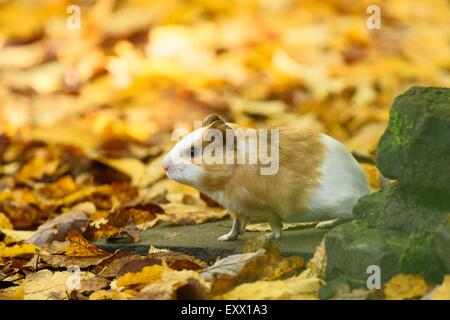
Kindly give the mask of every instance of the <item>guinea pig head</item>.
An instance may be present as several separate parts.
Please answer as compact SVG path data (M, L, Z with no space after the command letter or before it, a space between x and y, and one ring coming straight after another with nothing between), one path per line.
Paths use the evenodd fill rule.
M231 176L235 167L235 140L234 129L221 118L216 115L210 115L204 119L201 128L195 130L186 136L175 145L163 160L163 167L166 173L169 178L184 184L190 185L204 191L213 191L218 189L225 184L227 179Z

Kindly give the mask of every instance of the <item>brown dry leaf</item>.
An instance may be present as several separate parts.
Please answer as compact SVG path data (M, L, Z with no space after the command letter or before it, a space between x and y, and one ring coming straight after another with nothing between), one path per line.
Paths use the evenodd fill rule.
M48 221L40 226L35 233L31 238L27 240L28 243L41 244L50 243L54 240L62 241L71 230L83 228L87 227L89 220L87 216L84 212L80 211L71 211L60 215Z
M38 218L39 214L38 210L34 207L30 205L24 204L17 204L10 201L4 201L0 203L0 211L4 213L8 218L12 224L15 229L28 229L33 226Z
M97 216L91 224L92 228L90 228L89 233L90 237L95 239L104 238L111 238L120 235L128 235L135 243L140 241L140 231L153 227L158 221L156 213L160 213L164 211L159 206L150 204L142 207L144 209L134 208L120 208L111 213L98 214L99 212L93 215Z
M171 269L180 271L183 270L200 270L206 268L208 265L204 262L194 257L181 253L170 251L165 252L160 252L150 253L146 256L136 256L128 260L123 259L120 269L116 272L116 276L120 277L127 273L132 273L141 272L146 266L161 265L167 265ZM104 276L103 271L100 275Z
M172 224L181 225L200 224L209 221L214 221L222 219L228 214L226 209L210 207L203 206L187 205L175 203L169 203L167 204L161 204L161 206L164 210L165 214L158 215L158 219L171 222Z
M435 288L431 296L431 300L450 300L450 275L446 275L443 280L442 284Z
M45 269L37 272L29 274L24 280L21 285L23 288L25 300L66 300L68 292L72 291L70 284L74 274L67 271L61 271L55 272ZM80 283L84 282L88 288L93 286L88 280L94 277L94 275L87 272L79 272L80 279Z
M64 254L68 256L75 257L91 257L106 256L109 254L102 250L101 250L86 239L83 236L79 230L74 230L76 231L71 231L68 235L67 239L70 243L68 247L63 250Z
M319 291L322 284L322 280L315 278L304 279L299 277L293 277L285 280L271 281L258 281L250 283L241 284L225 294L215 297L215 299L238 300L319 300Z
M147 258L150 259L159 260L162 262L166 263L169 268L175 270L179 271L186 270L200 270L204 269L208 267L207 263L195 257L178 252L170 251L165 251L161 252L149 252Z
M59 159L49 159L47 155L37 155L23 166L19 171L17 175L17 181L24 182L30 180L41 180L45 175L50 176L54 175L58 167L59 163Z
M142 259L142 256L123 251L119 251L103 260L94 268L94 272L100 276L107 278L115 278L124 265L130 262Z
M140 231L134 223L132 223L122 228L121 229L119 235L125 235L132 239L132 240L134 243L138 243L140 240Z
M212 281L214 276L217 275L226 274L232 276L236 276L239 271L251 260L265 253L265 249L259 249L259 251L240 254L232 255L226 257L218 260L211 266L202 271L201 274L207 281Z
M87 276L83 277L80 282L80 287L75 290L78 292L89 292L98 291L108 286L111 282L104 278L99 278L90 273L87 273Z
M66 268L70 266L77 266L81 269L97 265L101 262L106 258L105 256L85 257L70 256L60 255L39 255L39 263L43 263L50 266L54 268Z
M246 263L238 273L234 276L223 274L213 279L211 287L212 293L215 295L220 295L243 283L250 282L254 282L260 280L275 280L280 279L291 273L296 271L302 267L304 263L304 261L301 257L295 256L285 258L280 256L278 248L271 242L265 242L265 240L261 240L262 243L266 251L264 255L258 256ZM249 252L249 248L254 248L258 246L258 240L254 240L245 246L245 252Z
M398 274L390 279L384 286L384 291L387 299L392 300L400 300L411 299L415 298L420 297L426 294L429 288L426 282L422 277L418 275L402 274Z

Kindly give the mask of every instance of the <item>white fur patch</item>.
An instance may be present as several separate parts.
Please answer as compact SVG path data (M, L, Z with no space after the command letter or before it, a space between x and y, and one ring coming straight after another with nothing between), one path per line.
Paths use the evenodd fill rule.
M320 187L312 191L310 202L310 208L311 214L317 218L316 220L343 218L352 218L352 209L360 197L370 192L368 180L365 174L359 164L343 144L336 140L326 135L321 135L327 150L326 154L320 169L322 174L320 182Z
M163 161L163 165L171 167L166 173L170 179L199 188L201 179L205 173L201 166L194 164L190 156L189 151L192 145L200 143L201 144L202 135L204 128L200 128L190 133L177 143L166 156Z

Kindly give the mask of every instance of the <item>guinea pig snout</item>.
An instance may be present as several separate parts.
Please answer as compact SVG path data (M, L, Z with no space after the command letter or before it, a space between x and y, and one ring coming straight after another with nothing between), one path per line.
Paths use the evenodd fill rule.
M170 169L171 165L171 164L170 160L166 158L166 159L163 160L162 166L165 171L168 171Z

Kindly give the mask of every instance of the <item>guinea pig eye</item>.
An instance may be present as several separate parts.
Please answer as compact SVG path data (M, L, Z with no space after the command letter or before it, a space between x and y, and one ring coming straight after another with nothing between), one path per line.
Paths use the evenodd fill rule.
M193 158L197 156L199 152L199 149L194 147L193 145L189 150L190 157Z

